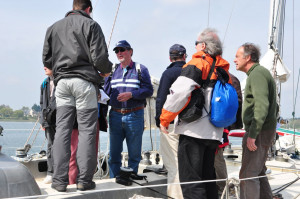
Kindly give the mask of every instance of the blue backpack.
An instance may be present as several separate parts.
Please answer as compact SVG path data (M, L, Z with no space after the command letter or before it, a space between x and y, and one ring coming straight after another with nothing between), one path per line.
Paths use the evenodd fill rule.
M218 72L218 79L214 87L211 102L211 113L210 120L213 125L217 127L227 127L234 123L236 120L236 116L238 108L238 98L237 93L235 89L231 84L227 83L226 82Z

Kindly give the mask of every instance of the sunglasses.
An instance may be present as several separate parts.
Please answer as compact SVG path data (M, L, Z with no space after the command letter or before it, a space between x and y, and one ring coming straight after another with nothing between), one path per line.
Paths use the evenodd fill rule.
M201 41L195 41L195 46L196 46L201 43L204 43Z
M124 52L128 49L123 48L119 48L115 50L115 52L116 54L120 52Z

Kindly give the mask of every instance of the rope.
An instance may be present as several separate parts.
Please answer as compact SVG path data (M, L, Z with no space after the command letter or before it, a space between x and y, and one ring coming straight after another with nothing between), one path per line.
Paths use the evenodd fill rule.
M281 186L277 188L272 190L273 193L274 191L278 190L278 191L274 193L276 194L280 192L288 187L296 182L300 179L298 175L296 174L294 175L297 175L297 178L294 180Z
M293 125L294 133L293 142L295 146L296 144L295 135L296 131L295 130L295 114L296 104L297 100L296 102L297 97L299 82L300 72L300 68L299 70L297 84L296 94L294 102L293 113Z
M119 2L117 10L114 21L112 29L109 40L108 44L108 48L109 48L111 40L115 25L119 10L121 2L121 0L119 0Z
M297 199L300 195L300 193L295 197L292 199Z
M45 136L45 138L42 145L40 149L41 152L42 150L43 149L47 139Z
M223 40L223 44L224 44L227 33L228 28L231 20L232 14L233 13L236 1L234 1L230 15L227 25L225 32L225 34Z
M174 198L173 198L167 195L163 194L158 191L155 190L151 188L146 188L154 192L166 197L172 199L176 199ZM131 180L132 182L144 187L145 186L133 180ZM130 180L130 179L129 178L129 180Z
M226 198L230 197L229 196L229 188L233 186L235 190L236 198L239 199L239 193L238 195L239 191L238 192L239 188L239 179L233 178L229 179L226 179L226 187L225 187L221 196L221 199L223 199L225 196L226 193Z
M36 140L37 136L38 135L41 128L41 126L40 126L32 142L31 146L33 146Z
M189 182L173 183L162 184L150 185L145 185L141 188L152 188L165 186L172 185L182 185L186 184L205 183L223 181L227 181L231 182L235 185L237 185L241 182L239 181L248 180L249 180L267 177L268 176L257 176L259 177L255 177L240 179L233 178L227 179L210 180L200 181L193 181ZM126 187L122 188L117 188L107 189L95 190L80 192L70 192L62 193L62 192L45 195L40 195L21 197L14 197L13 199L29 198L46 197L62 195L69 195L81 193L83 194L92 193L104 192L108 191L112 191L129 190L140 189L141 187ZM288 174L291 172L284 172L284 173L269 175L271 177L277 175Z
M38 117L36 122L35 123L34 127L31 129L31 132L28 138L27 139L26 143L25 141L24 148L28 143L28 142L30 139L33 133L33 131L34 131L37 124L39 120L39 117Z

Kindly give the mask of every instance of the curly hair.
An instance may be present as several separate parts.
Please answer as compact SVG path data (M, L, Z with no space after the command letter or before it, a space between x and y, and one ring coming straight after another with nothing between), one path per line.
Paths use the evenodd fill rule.
M249 56L250 54L251 60L251 61L256 63L259 62L259 59L261 55L260 50L260 48L254 44L252 43L246 43L241 46L242 48L243 46L244 52L244 57Z
M216 30L211 28L207 28L201 33L200 33L198 37L200 42L204 42L206 45L206 49L205 47L204 52L209 54L213 57L215 57L218 55L222 55L223 51L222 50L222 44L217 34L217 32Z

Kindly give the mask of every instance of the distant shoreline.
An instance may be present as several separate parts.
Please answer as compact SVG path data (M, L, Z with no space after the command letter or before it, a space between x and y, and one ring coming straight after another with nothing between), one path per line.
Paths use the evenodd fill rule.
M36 122L37 120L37 118L34 118L30 119L0 119L0 122Z

